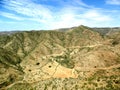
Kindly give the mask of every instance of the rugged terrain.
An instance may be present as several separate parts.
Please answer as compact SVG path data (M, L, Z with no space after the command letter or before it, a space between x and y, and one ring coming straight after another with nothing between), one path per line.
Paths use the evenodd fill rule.
M32 31L14 32L8 33L10 32L4 32L0 34L0 90L119 90L120 88L120 28L91 28L81 25L81 26L72 28L55 30L43 31Z

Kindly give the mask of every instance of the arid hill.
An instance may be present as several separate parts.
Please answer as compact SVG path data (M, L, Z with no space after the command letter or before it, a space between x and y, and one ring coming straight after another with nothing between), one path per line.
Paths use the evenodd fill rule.
M119 28L113 28L111 31L111 28L90 28L82 25L77 27L45 31L46 30L37 31L33 31L11 32L4 32L0 34L0 90L119 90L120 88L120 32Z

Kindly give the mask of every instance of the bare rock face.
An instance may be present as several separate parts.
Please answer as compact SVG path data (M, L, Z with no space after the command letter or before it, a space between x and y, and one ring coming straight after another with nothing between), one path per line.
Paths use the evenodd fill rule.
M97 32L98 28L96 29L91 28L84 26L80 26L78 27L70 28L63 30L64 29L49 31L32 31L16 32L8 34L9 33L0 34L0 89L3 90L119 90L120 78L120 47L119 38L120 34L118 30L117 30L113 32L106 31L107 34L102 35Z

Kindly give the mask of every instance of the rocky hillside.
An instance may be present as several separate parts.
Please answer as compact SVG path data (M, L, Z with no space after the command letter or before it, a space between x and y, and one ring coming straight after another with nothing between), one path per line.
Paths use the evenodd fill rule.
M0 34L0 89L7 90L119 90L120 80L120 34L118 31L114 32L110 32L107 34L102 34L102 35L92 28L87 27L82 25L82 26L65 29L45 31L28 31L9 33L4 33Z
M93 30L98 32L102 35L104 36L105 35L110 34L108 33L119 32L120 31L120 27L110 27L112 28L109 27L107 28L92 28Z

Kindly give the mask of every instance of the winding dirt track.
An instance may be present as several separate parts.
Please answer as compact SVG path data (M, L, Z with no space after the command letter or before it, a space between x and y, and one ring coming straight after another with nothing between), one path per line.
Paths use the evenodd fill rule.
M120 67L120 64L116 65L115 65L103 68L95 68L83 67L76 67L75 69L79 71L84 71L82 72L86 71L99 70L107 70L111 69L118 68Z
M91 45L83 46L78 46L66 47L70 49L70 48L74 48L72 49L77 48L85 48L86 47L87 48L88 47L90 48L100 46L104 45L100 43L98 44ZM58 54L54 54L46 55L46 57L55 56L59 56L63 54L65 52L62 52ZM65 48L64 48L63 51L67 49Z

